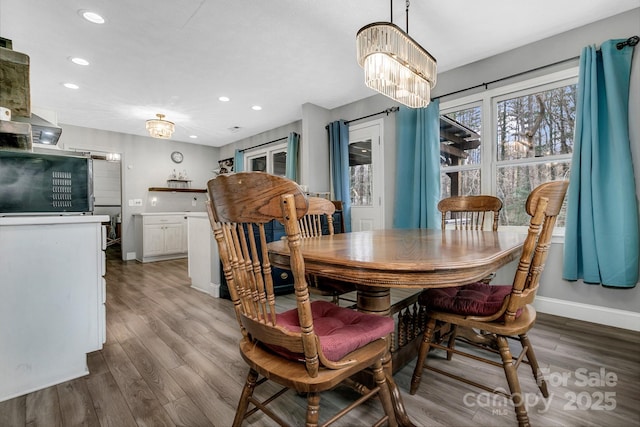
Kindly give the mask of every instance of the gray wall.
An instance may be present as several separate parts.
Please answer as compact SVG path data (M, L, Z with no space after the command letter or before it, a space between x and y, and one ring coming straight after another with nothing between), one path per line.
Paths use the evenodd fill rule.
M382 114L366 119L356 121L349 124L358 124L365 123L370 120L374 120L383 119L384 169L384 180L385 184L384 193L384 208L385 228L391 228L393 223L393 214L395 202L396 151L396 127L395 112L388 115ZM331 115L333 121L343 119L349 121L363 117L383 111L391 107L398 106L399 104L382 95L376 95L369 98L332 110Z
M121 154L122 178L122 253L124 259L133 259L130 253L135 252L135 244L133 214L144 212L166 212L205 211L206 193L172 193L148 192L149 187L166 187L169 174L175 169L179 171L185 170L191 182L191 187L204 189L208 180L214 176L213 170L218 167L219 148L171 141L60 124L63 130L58 146L61 150L76 150L98 152L113 152ZM183 152L184 158L182 163L176 164L171 161L170 154L174 151ZM129 199L142 199L144 205L131 207L127 204ZM157 197L156 206L151 206L151 197ZM197 197L196 206L192 206L193 197Z
M600 45L604 41L614 38L626 38L640 33L640 8L612 17L466 66L439 73L437 86L432 96L437 96L579 56L583 47L592 44ZM320 191L328 185L329 179L327 173L329 167L326 123L340 119L351 120L381 111L398 104L381 95L375 95L366 99L331 110L310 104L303 105L303 131L299 163L303 169L301 173L301 183L306 184L314 191ZM569 305L578 303L632 312L640 314L640 287L629 289L611 289L562 280L563 243L561 239L553 243L540 289L539 296L564 301ZM387 227L391 227L395 200L396 138L395 114L377 116L371 119L384 118L385 170L385 222ZM640 121L632 119L640 116L640 55L637 51L633 60L630 108L631 142L634 164L640 164ZM502 82L503 85L534 77L541 74L577 66L578 59ZM511 264L499 272L498 279L506 283L512 279L515 265ZM636 173L636 191L640 190L640 173ZM465 92L457 96L467 96L474 92ZM442 98L441 103L456 98ZM232 152L232 145L223 148Z
M580 28L459 68L438 75L438 85L432 96L437 96L536 68L574 57L579 56L583 47L592 44L599 45L606 40L620 38L625 39L633 35L640 35L640 8ZM582 281L570 282L562 280L562 262L564 246L562 242L556 242L552 245L538 295L545 297L566 301L570 304L586 304L640 313L640 287L629 289L613 289L595 285L586 285ZM635 47L632 68L629 112L632 155L635 167L636 194L640 194L640 123L640 48ZM510 84L516 81L533 77L542 73L577 66L578 59L549 69L506 81L501 84ZM497 278L507 282L512 277L516 265L510 265ZM441 102L455 98L455 97L442 98ZM457 96L467 96L471 92L466 92Z
M242 139L230 144L220 147L220 158L223 159L233 157L236 149L248 149L252 147L282 138L288 137L291 132L302 133L302 124L299 120L292 123L279 127L270 130L247 138ZM302 134L300 144L302 145Z
M329 154L328 133L325 127L331 120L330 111L316 105L309 103L305 103L302 107L303 139L300 147L299 156L300 176L299 183L303 185L307 185L310 192L331 192L330 181Z

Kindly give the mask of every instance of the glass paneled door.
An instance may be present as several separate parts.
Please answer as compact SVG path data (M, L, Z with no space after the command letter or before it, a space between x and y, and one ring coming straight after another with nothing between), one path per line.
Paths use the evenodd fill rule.
M349 166L351 210L351 225L352 231L374 230L384 228L384 205L383 200L384 180L382 133L383 120L377 120L361 124L350 126L349 135Z

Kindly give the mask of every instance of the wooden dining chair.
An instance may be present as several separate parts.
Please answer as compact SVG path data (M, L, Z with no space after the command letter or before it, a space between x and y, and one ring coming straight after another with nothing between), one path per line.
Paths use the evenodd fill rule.
M544 268L552 234L568 185L568 181L555 181L540 185L529 194L525 207L526 211L531 217L528 232L512 285L494 286L484 283L476 283L459 287L435 289L429 289L421 294L419 301L427 310L427 322L410 387L410 393L415 395L420 385L423 369L428 369L475 386L487 391L503 395L512 399L519 425L528 427L529 421L521 391L517 370L522 361L529 364L543 397L548 397L547 385L540 373L534 350L527 334L535 323L536 313L532 305L539 285L540 276ZM426 359L431 348L441 349L475 359L504 369L510 393L500 392L501 388L492 387L428 365ZM482 340L465 340L472 346L500 355L499 361L460 350L433 340L434 330L443 325L452 325L451 333L455 334L457 328L463 327L482 330ZM520 344L523 351L515 358L506 339L516 339Z
M327 235L334 235L333 215L336 209L334 203L330 200L318 197L308 197L309 208L306 214L298 221L301 231L302 238L311 238L323 236L323 219L327 226ZM314 275L307 275L309 290L312 294L326 296L331 296L334 304L339 305L342 295L355 291L356 287L353 283L321 277ZM351 303L355 303L354 299L342 298Z
M475 195L471 196L454 196L443 199L438 203L438 209L441 213L441 229L446 229L448 224L453 223L454 229L462 229L485 230L485 221L491 220L492 230L496 231L498 227L499 214L502 208L502 202L498 197L487 195Z
M492 231L497 231L498 227L499 215L503 205L502 201L497 197L489 195L472 195L470 196L454 196L443 199L438 203L437 207L441 214L441 229L446 229L449 224L453 223L453 229L484 230L488 222L490 222ZM494 278L495 273L481 280L487 284Z
M377 396L382 404L381 424L397 425L388 384L382 363L388 352L387 336L393 329L393 321L387 317L361 313L323 301L310 302L305 273L305 263L299 249L302 240L298 220L306 214L308 207L307 198L296 183L288 179L260 172L246 172L215 177L208 182L208 213L242 337L239 344L240 354L250 368L238 405L233 424L239 427L246 418L253 425L265 425L264 415L281 425L288 425L269 405L289 388L307 396L306 420L295 425L318 426L320 419L320 393L332 389L342 383L354 386L363 396L325 421L323 425L332 423L367 400ZM280 313L276 312L276 296L274 292L264 224L275 219L283 223L290 252L290 267L294 280L296 308ZM285 388L261 400L254 395L256 387L270 380ZM372 372L375 383L371 388L354 384L349 377L366 370ZM253 414L262 410L263 416Z
M327 234L332 235L334 234L333 214L335 213L335 206L330 200L323 198L310 196L307 198L309 207L306 214L298 221L301 233L301 237L305 238L310 237L318 237L323 235L323 218L327 225Z
M468 196L454 196L443 199L439 202L437 207L441 214L441 227L443 230L450 227L452 223L454 229L475 230L485 230L490 223L492 231L498 231L499 215L503 205L502 201L497 197L489 195L470 195ZM456 328L453 332L446 334L449 341L448 348L454 349L457 336L459 334L470 339L477 336L477 332L468 328ZM491 273L479 281L488 284L494 279L496 273ZM443 332L447 333L447 326L442 329L438 329L435 334L438 337L442 336ZM448 350L447 355L448 360L452 359L453 352Z

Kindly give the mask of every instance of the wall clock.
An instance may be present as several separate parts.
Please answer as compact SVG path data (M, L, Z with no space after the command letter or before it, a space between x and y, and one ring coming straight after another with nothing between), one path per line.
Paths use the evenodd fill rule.
M171 153L171 158L173 162L177 163L181 163L183 160L183 155L182 153L178 151L175 151Z

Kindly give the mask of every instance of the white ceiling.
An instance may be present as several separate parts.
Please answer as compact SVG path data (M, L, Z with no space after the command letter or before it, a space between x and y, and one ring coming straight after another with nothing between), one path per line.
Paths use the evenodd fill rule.
M56 112L59 123L146 136L145 121L160 112L177 125L172 140L219 146L301 119L301 105L309 103L331 109L375 94L364 86L362 72L355 59L355 34L364 24L390 20L390 3L382 0L147 0L122 1L98 0L0 0L0 36L13 40L13 49L30 56L31 106ZM441 72L638 7L640 0L445 0L414 0L410 5L409 34L436 58ZM78 10L93 10L107 19L104 25L91 24L80 17ZM405 29L405 1L394 2L394 23ZM90 61L88 68L74 65L68 57L80 56ZM81 87L71 91L61 85L71 81ZM224 104L216 99L223 94L232 100ZM251 105L262 105L262 111L252 111ZM236 126L241 128L235 134L229 129Z

